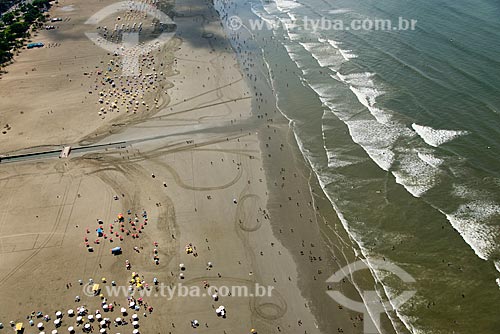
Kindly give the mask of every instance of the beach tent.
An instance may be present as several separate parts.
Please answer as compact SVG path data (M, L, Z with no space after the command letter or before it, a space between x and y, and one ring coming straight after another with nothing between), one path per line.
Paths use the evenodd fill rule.
M16 333L22 333L24 329L23 324L24 323L16 323L15 328Z
M29 43L27 46L28 50L29 49L37 47L42 47L45 45L41 42L37 42L35 43Z
M103 229L101 228L99 228L96 230L98 237L102 237L103 233Z
M115 247L111 249L111 254L116 255L118 255L122 253L122 251L121 247Z
M96 295L99 293L100 289L100 285L98 284L94 284L92 288L92 290L95 296Z

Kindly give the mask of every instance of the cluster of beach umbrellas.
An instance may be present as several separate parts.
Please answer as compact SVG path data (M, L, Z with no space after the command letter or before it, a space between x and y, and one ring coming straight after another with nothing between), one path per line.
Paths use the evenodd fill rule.
M146 55L141 57L141 62L147 68L151 68L152 73L144 73L140 66L137 74L133 76L121 76L122 67L135 64L121 64L119 60L111 59L107 65L107 71L98 71L94 89L88 92L92 94L93 90L98 92L98 96L97 100L99 107L98 115L104 118L107 113L123 111L137 113L142 109L149 110L153 108L159 109L159 99L154 97L152 106L147 101L149 100L148 95L153 93L158 87L157 82L161 81L164 77L164 72L156 72L154 67L155 61L154 57L150 52ZM139 51L144 54L144 49ZM137 50L137 57L140 56Z

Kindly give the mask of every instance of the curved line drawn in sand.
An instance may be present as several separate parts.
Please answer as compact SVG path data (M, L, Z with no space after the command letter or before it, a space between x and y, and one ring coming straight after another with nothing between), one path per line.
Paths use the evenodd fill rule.
M244 205L248 200L252 200L256 202L252 203L255 207L259 207L257 201L261 202L261 198L257 195L253 194L248 194L241 197L238 203L236 215L236 220L238 227L244 231L248 232L252 232L256 231L260 228L262 224L262 220L258 220L253 226L249 226L245 225L247 218L245 214Z

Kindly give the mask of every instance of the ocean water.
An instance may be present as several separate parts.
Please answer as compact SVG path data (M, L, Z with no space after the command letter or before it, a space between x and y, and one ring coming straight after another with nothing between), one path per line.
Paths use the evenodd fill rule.
M312 168L352 240L353 247L369 265L370 260L383 259L398 265L416 279L411 288L417 294L390 316L394 331L401 333L497 333L500 326L500 288L500 189L500 4L495 0L478 0L473 2L462 0L383 1L353 0L234 0L215 2L230 35L235 42L246 36L250 43L234 44L238 51L247 56L244 66L257 66L277 99L276 107L290 122L303 155ZM341 20L349 25L352 20L388 19L396 25L399 17L417 20L414 30L372 30L304 29L306 20ZM379 286L378 293L390 300L409 287L373 268L372 273ZM244 27L231 31L229 24L232 15L241 17ZM262 30L252 29L252 22L266 22Z

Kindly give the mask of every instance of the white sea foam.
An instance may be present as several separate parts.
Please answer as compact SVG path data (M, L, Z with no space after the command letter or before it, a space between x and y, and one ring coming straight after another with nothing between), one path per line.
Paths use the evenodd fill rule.
M392 149L392 147L399 136L397 129L391 128L391 126L382 124L374 120L346 120L345 122L349 129L353 141L360 145L377 165L384 170L388 171L391 167L394 161L395 155Z
M349 89L354 93L360 103L363 104L378 121L383 124L389 124L392 120L392 113L388 111L375 107L377 97L383 95L384 91L376 88L373 79L374 74L367 72L355 73L344 75L336 71L336 75L330 75L334 79L338 78L342 82L348 85Z
M354 54L352 50L347 49L343 49L340 47L342 44L343 43L332 40L328 40L328 43L333 47L338 50L338 51L344 59L346 61L350 61L348 60L352 59L359 57L355 54Z
M334 88L331 85L327 84L321 84L323 83L317 84L310 84L309 82L309 85L316 93L320 98L322 98L326 101L336 96Z
M353 10L346 8L340 8L342 9L338 9L330 10L327 12L330 14L342 14L351 12Z
M295 1L289 0L275 0L276 5L279 10L283 12L287 12L291 9L293 9L298 8L302 6L301 4Z
M288 12L286 13L287 15L290 19L291 20L293 21L297 21L297 19L296 15L291 12Z
M334 149L329 149L325 147L326 153L327 153L328 163L328 167L333 168L339 168L348 166L356 164L362 161L358 158L354 158L350 159L340 154Z
M450 141L460 136L468 134L468 131L452 130L444 130L434 129L428 126L424 126L413 123L412 127L423 140L429 145L436 147L442 144Z
M435 168L439 167L444 161L445 160L435 157L432 153L428 153L418 152L417 154L418 156L422 161Z
M396 179L396 182L404 186L407 191L411 193L415 197L420 197L437 183L439 170L431 166L420 158L419 153L412 150L405 150L404 154L398 154L398 169L392 172Z
M494 265L496 270L499 272L500 272L500 261L496 260L498 261L494 261Z
M314 43L308 42L310 43L298 43L314 57L321 67L328 67L339 68L342 63L342 60L334 49L330 45L323 43Z
M494 203L482 201L474 201L469 203L460 205L458 209L454 212L449 214L444 213L452 225L460 234L465 241L474 251L477 256L484 260L487 260L496 247L495 239L499 236L498 228L487 224L486 221L490 219L494 216L500 215L500 206Z
M254 5L251 6L251 11L262 20L266 23L268 27L273 27L273 29L276 25L276 17L275 15L271 15L268 11L264 12L258 8Z
M350 61L348 60L353 59L359 57L355 54L354 54L352 50L345 49L347 50L342 49L338 49L343 58L347 61Z
M289 38L289 39L293 41L297 41L301 39L301 35L296 33L289 32L287 33Z
M480 192L477 191L465 186L465 185L458 184L454 184L452 194L463 199L469 199L469 200L482 197Z
M305 63L302 56L301 56L300 52L302 49L299 45L293 44L283 44L283 45L287 51L287 53L290 58L297 66L300 69L306 68Z

